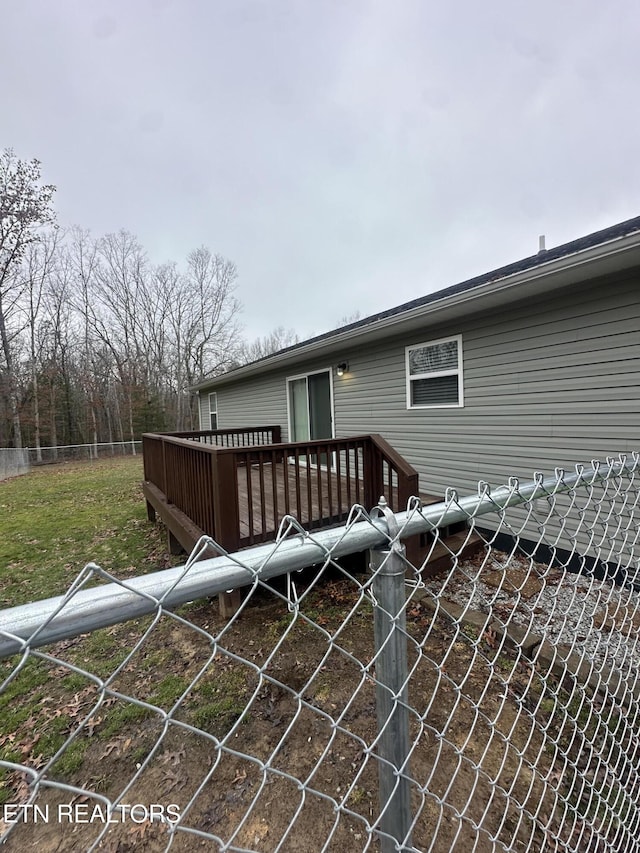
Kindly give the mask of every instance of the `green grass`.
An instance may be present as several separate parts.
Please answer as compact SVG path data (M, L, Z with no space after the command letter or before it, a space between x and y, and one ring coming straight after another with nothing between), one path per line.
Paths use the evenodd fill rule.
M160 529L147 521L145 504L140 487L143 476L141 456L122 459L41 467L24 476L0 482L0 565L2 572L1 608L62 594L87 563L93 562L121 577L153 571L164 558Z
M223 737L237 720L245 711L245 706L241 704L233 697L224 697L217 701L200 705L192 714L192 724L198 728L217 737Z
M218 737L222 737L245 711L248 692L245 674L238 669L210 671L197 684L187 704L188 718L192 724Z
M147 573L169 565L161 526L149 523L141 490L143 458L139 457L41 467L29 474L0 483L0 609L64 594L87 563L92 561L119 578ZM11 676L0 696L0 758L19 763L33 756L48 761L67 739L89 707L82 703L80 712L73 698L93 683L90 679L72 672L56 672L55 666L32 658L14 672L21 658L0 661L0 682ZM125 657L131 645L126 632L141 628L140 621L97 631L72 643L66 653L67 660L105 679ZM116 704L96 729L99 739L108 739L127 725L138 723L152 713L138 706ZM83 733L70 744L55 764L54 774L63 778L75 772L82 765L89 741ZM156 701L169 708L187 685L184 679L168 677L158 683ZM7 796L6 772L0 775L0 804Z
M27 758L29 753L44 760L50 759L66 741L73 725L73 720L65 707L55 716L44 715L43 710L51 707L45 692L39 688L45 686L50 689L50 670L42 661L31 659L18 671L0 695L0 732L4 733L0 740L0 759L19 763ZM69 773L81 765L87 743L81 739L76 739L56 762L56 770L60 773ZM11 662L6 662L1 676L6 677L11 668ZM0 802L3 802L5 787L0 783ZM21 732L23 736L13 737L15 732ZM80 685L75 681L73 687Z
M98 727L97 731L100 739L107 740L125 730L129 724L151 718L154 715L152 711L136 704L127 704L121 703L117 707L110 709L108 716L105 722Z
M155 687L152 693L150 701L155 704L168 711L175 703L189 686L190 680L186 678L173 674L164 677Z

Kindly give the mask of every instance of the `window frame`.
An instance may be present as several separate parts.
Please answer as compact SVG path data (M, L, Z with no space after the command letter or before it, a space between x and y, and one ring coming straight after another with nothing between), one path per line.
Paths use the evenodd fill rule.
M407 410L422 409L459 408L464 407L463 358L462 335L460 334L410 345L405 348L406 406ZM410 365L410 352L424 348L452 342L457 342L458 367L454 369L435 371L412 375ZM452 403L412 404L411 383L417 380L436 378L445 376L458 376L458 402Z
M210 392L208 395L208 403L209 425L210 430L218 430L218 409L217 392ZM216 422L216 426L212 427L212 423L211 418L212 414L215 414ZM212 407L212 397L215 398L215 407Z

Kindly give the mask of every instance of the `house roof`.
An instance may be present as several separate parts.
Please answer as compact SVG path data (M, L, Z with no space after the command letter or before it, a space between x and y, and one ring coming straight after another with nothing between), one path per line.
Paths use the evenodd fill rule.
M430 313L459 308L466 312L470 311L469 300L473 300L475 308L479 299L484 299L488 307L523 294L522 288L529 284L527 292L538 293L574 282L625 269L640 262L640 215L551 249L541 250L536 254L451 286L415 299L298 343L251 363L231 370L224 374L201 381L193 390L218 386L298 361L304 357L327 352L363 336L373 339L391 333L398 323L423 322Z

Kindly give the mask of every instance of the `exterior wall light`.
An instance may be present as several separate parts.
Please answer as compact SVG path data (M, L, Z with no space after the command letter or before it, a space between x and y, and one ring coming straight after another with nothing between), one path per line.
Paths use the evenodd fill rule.
M338 363L336 370L337 376L339 377L343 377L344 373L348 371L348 364L347 362L343 362L339 364Z

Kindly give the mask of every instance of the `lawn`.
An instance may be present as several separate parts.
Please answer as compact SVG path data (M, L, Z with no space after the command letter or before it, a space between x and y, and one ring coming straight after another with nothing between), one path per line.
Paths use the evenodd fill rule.
M0 566L2 573L2 589L0 593L0 608L63 594L87 562L94 562L121 578L142 574L171 565L161 527L149 524L140 485L143 477L142 456L40 467L27 475L0 482Z
M26 475L0 482L0 533L1 609L64 594L87 563L94 562L117 577L124 578L159 570L180 561L167 553L163 528L148 521L141 486L143 473L141 456L115 459L44 466ZM66 740L79 711L85 707L87 680L71 671L57 672L34 657L17 668L18 657L0 663L1 679L8 678L0 692L0 759L38 767L53 756ZM121 626L67 642L69 661L76 666L90 663L93 673L109 674L126 651L123 639L131 626ZM56 764L56 775L63 779L83 764L87 741L72 742ZM19 776L0 769L0 803L19 801ZM136 707L120 708L120 723L140 712ZM143 626L142 620L130 625Z

